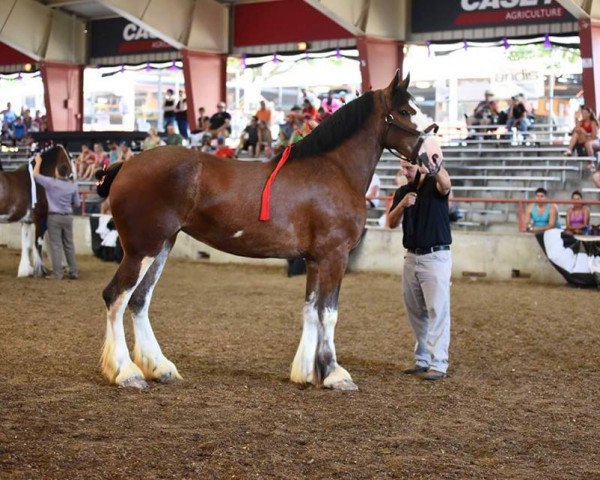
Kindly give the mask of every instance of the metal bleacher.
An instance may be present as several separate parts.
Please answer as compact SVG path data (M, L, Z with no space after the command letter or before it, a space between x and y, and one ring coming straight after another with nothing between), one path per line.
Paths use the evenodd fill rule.
M564 155L568 135L553 126L539 124L526 133L494 131L485 126L474 134L456 129L443 131L439 139L443 149L445 166L452 178L453 194L459 200L452 203L463 217L454 224L455 228L484 229L493 227L514 229L518 214L516 203L500 203L496 200L531 199L537 188L542 187L548 190L550 199L568 199L572 191L577 189L584 193L584 198L596 200L600 189L594 189L588 175L588 165L598 162L595 157ZM399 160L391 155L384 153L376 169L381 181L381 196L390 196L396 189L395 176L400 167ZM387 207L382 201L380 206L369 213L368 226L381 226L380 220Z

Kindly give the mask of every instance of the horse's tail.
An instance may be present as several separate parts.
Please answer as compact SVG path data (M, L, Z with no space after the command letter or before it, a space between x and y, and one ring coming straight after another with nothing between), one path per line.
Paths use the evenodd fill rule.
M95 177L98 181L97 186L97 192L101 197L106 198L108 197L112 183L120 170L123 164L121 161L112 165L106 169L99 170L95 173Z

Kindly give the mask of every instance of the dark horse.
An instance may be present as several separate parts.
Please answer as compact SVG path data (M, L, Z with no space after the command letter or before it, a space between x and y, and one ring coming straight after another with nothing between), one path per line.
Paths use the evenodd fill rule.
M307 263L307 280L301 340L291 368L291 381L344 390L357 390L348 372L337 363L334 336L338 313L338 298L350 251L360 239L366 221L365 194L383 149L392 147L408 158L421 135L410 121L416 111L409 105L408 77L402 82L397 73L388 88L366 93L342 108L316 128L308 137L293 146L289 159L273 183L270 202L271 218L265 222L258 221L263 188L280 157L269 163L245 162L220 158L179 147L160 147L143 153L124 164L109 169L98 192L106 194L109 188L112 212L124 251L124 257L115 275L102 294L107 307L107 328L101 363L103 373L111 383L146 389L148 379L165 382L181 378L174 364L164 356L151 328L148 315L152 293L179 232L184 232L211 246L236 255L261 258L269 257L288 258L304 256ZM127 304L132 311L135 342L132 362L125 339L123 317Z
M37 202L32 209L32 182L27 164L11 172L0 172L0 222L22 222L21 241L21 257L17 277L42 276L44 272L41 250L47 223L48 206L44 189L39 185L35 185L36 190ZM69 155L61 144L50 148L41 154L42 158L41 174L53 177L57 166L64 163L73 171ZM30 252L33 257L33 267L31 263Z

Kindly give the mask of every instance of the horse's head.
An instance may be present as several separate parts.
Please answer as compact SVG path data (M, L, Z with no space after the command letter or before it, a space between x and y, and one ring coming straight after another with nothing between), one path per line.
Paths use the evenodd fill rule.
M69 154L63 146L58 144L49 148L41 153L42 161L40 172L44 175L54 177L56 171L59 167L64 172L68 172L66 177L71 177L74 171Z
M424 139L424 135L437 128L435 124L422 131L417 130L416 126L410 118L417 113L410 103L413 98L408 91L410 80L410 73L402 81L398 69L393 79L386 89L381 90L382 101L386 126L383 141L383 146L399 157L406 159L416 164L418 152Z

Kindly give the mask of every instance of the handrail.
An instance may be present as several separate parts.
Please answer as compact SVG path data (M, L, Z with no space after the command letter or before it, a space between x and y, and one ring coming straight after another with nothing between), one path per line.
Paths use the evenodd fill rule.
M577 204L588 205L600 205L600 200L596 200L548 199L544 200L530 199L514 199L492 198L455 197L451 197L448 201L456 203L478 203L517 204L518 216L518 228L519 232L526 232L525 212L524 205L529 204L538 203L543 204L547 203L565 205L573 205ZM375 197L386 202L386 228L389 228L388 214L393 200L394 195Z

